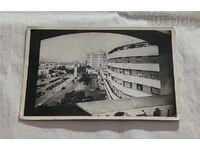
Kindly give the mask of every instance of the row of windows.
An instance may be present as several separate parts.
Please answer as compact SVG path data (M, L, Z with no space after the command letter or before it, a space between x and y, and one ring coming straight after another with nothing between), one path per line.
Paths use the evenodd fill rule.
M125 69L117 68L109 66L108 65L108 69L110 69L110 70L119 74L123 74L128 75L137 76L139 77L153 79L160 80L160 76L158 72L148 71L141 70Z
M130 57L123 57L111 58L107 60L108 62L113 63L159 63L159 56L134 56Z
M123 87L131 88L137 90L142 91L149 94L160 95L160 89L144 85L131 82L124 81L115 77L111 76L111 79L115 82L119 84L125 86Z

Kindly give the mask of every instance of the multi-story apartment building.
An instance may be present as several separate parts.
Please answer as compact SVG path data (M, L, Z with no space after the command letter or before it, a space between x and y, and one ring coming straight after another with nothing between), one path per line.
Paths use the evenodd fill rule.
M131 44L115 48L108 53L107 58L107 65L108 71L106 79L107 93L111 99L122 98L139 97L143 97L156 95L160 95L161 89L160 73L159 60L159 47L155 45L151 45L147 42L141 42L139 43Z
M104 51L100 50L96 52L91 52L87 54L87 62L86 62L88 66L90 66L95 69L97 70L101 67L100 66L104 65L104 64L106 60L106 53Z

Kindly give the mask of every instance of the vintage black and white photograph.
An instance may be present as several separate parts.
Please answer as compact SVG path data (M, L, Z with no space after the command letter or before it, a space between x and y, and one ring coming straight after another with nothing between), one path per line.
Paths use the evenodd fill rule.
M21 103L20 118L26 120L37 119L41 120L52 119L120 119L147 119L159 120L163 118L167 120L177 120L179 113L177 99L178 92L176 92L175 66L174 31L170 28L70 28L60 28L28 27L26 35L25 58L23 84L22 90Z

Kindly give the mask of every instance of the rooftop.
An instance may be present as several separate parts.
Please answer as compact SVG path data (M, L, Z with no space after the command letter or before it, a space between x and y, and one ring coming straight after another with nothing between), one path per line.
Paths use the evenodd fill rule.
M80 103L77 104L79 107L88 113L92 115L93 114L101 114L111 112L113 112L125 110L132 110L142 108L153 107L157 106L174 105L173 102L173 96L167 95L163 95L165 96L153 96L136 98L128 99L108 100L96 101Z

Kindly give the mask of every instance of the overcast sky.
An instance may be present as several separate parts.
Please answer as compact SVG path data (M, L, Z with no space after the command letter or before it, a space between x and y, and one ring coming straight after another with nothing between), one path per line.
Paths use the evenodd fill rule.
M101 50L108 52L114 48L127 44L131 43L135 43L143 41L143 40L125 35L108 33L97 33L93 32L91 33L87 33L69 34L47 39L41 41L40 56L40 61L45 61L66 62L72 62L74 61L85 62L87 53L90 52Z

